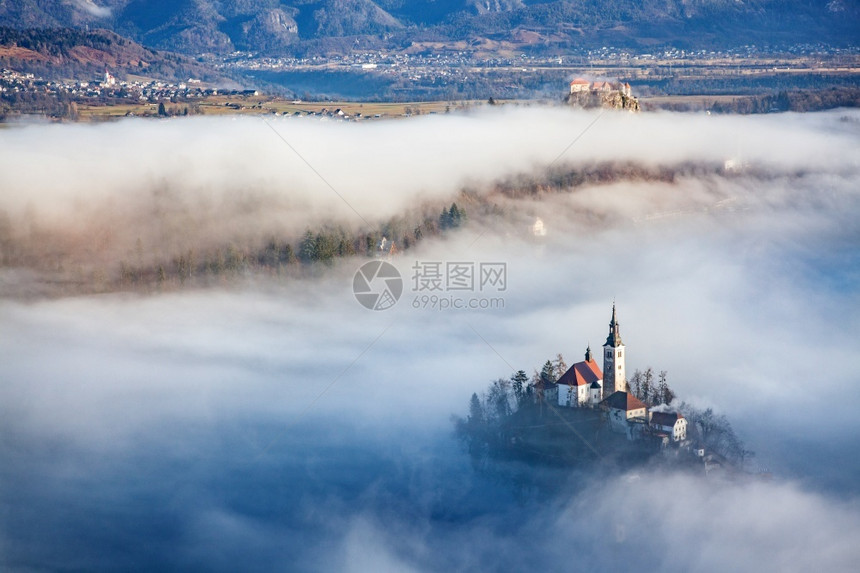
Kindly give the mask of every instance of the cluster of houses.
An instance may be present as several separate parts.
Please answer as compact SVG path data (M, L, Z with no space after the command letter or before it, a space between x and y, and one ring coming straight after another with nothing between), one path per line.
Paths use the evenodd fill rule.
M603 346L602 369L597 363L589 346L585 353L584 360L574 364L554 383L539 381L535 386L539 398L562 407L599 408L606 413L611 430L624 434L631 440L653 437L661 441L662 446L686 444L687 438L687 421L680 412L673 412L665 405L650 408L630 391L626 379L625 348L620 335L620 324L613 304L608 338Z
M632 97L632 89L629 83L615 83L607 81L596 81L592 82L583 78L576 78L569 83L570 94L589 93L599 94L604 93L618 92L627 97Z
M209 87L204 87L199 79L190 78L184 82L171 83L157 80L147 81L121 80L108 71L92 80L49 80L30 73L23 73L0 68L0 93L24 93L31 92L71 98L77 101L92 99L126 100L131 103L169 101L192 101L215 95L229 95L252 96L259 95L258 90L221 90Z

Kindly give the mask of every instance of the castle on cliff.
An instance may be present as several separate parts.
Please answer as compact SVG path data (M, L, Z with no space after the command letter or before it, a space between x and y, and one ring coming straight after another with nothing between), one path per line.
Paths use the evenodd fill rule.
M633 96L632 89L629 83L625 82L595 81L593 82L583 78L576 78L569 83L569 91L565 97L565 101L570 105L586 108L602 108L619 109L637 112L641 109L637 98Z
M632 89L629 83L614 83L607 81L599 81L591 82L583 78L576 78L569 83L570 94L584 93L605 93L618 92L627 97L632 97Z

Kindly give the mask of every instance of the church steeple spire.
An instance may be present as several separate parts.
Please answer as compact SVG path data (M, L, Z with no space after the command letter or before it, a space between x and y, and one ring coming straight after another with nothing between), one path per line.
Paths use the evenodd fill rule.
M620 324L617 318L615 303L613 301L612 316L609 325L609 334L605 346L617 347L622 345L620 334Z
M591 362L593 358L592 357L591 349L589 344L586 351L585 356L585 361L587 362Z
M617 318L615 303L613 302L612 316L609 326L609 334L604 346L603 365L603 393L604 399L617 391L627 392L625 360L625 348L620 337L620 324Z

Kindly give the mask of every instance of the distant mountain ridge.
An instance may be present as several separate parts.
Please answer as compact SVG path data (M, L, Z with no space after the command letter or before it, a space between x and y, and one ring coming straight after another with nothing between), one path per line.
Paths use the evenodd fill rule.
M276 54L289 53L308 40L324 47L326 40L341 38L366 39L365 45L407 45L412 41L453 41L481 37L519 42L525 31L535 39L529 49L547 49L603 45L634 46L669 45L701 48L752 43L822 43L834 45L857 45L860 41L860 0L514 0L0 0L0 25L18 28L67 27L104 27L151 47L193 54L205 52L224 53L239 50ZM341 41L330 46L351 46Z

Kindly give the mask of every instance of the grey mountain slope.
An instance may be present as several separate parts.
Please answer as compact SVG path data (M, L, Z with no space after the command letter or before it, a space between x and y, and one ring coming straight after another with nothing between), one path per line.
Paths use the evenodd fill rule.
M804 42L849 45L860 44L860 0L537 0L0 0L0 25L15 27L98 27L110 29L152 47L192 53L227 52L237 49L274 53L285 52L304 41L363 36L374 46L391 38L399 45L408 45L412 40L429 39L443 41L481 37L514 41L524 29L552 39L561 48L583 45L728 45ZM349 46L350 41L331 44Z

